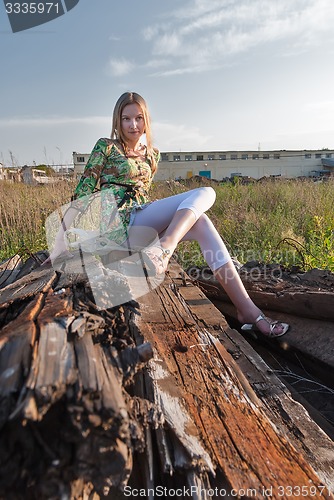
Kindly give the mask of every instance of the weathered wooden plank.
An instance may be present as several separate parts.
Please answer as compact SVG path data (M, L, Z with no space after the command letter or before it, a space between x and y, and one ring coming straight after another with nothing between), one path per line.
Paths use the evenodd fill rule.
M6 307L16 301L22 300L33 296L40 292L46 292L56 280L57 276L53 269L41 269L39 268L28 275L24 276L13 283L3 288L0 294L0 309Z
M154 291L156 308L152 312L152 296L149 302L145 302L145 297L140 301L142 306L142 315L139 319L139 327L145 339L149 340L156 348L159 365L163 364L165 370L160 369L161 375L158 386L159 396L164 402L170 400L172 409L173 395L178 394L195 425L195 429L217 467L223 471L231 487L237 490L241 488L254 488L260 495L264 488L276 488L290 485L319 484L319 480L305 460L281 434L272 426L260 405L256 405L257 397L251 390L247 381L241 382L233 360L207 329L194 326L194 320L186 309L182 308L177 298L165 286L158 290ZM190 456L193 452L191 446L184 444ZM316 494L327 496L319 490ZM166 326L165 317L169 318Z
M252 335L253 339L257 339L258 343L266 344L269 342L271 347L285 355L284 357L296 360L296 356L302 361L303 365L313 373L324 381L328 385L334 387L334 351L333 322L307 318L297 316L280 312L279 319L290 324L290 329L286 335L273 341L264 338L254 332ZM235 308L229 303L213 299L215 306L223 313L236 320L236 315ZM263 310L271 318L275 313L269 310Z
M30 256L24 263L20 268L19 272L16 279L20 279L25 276L29 274L33 271L38 269L42 263L48 256L48 252L46 251L39 251L34 254L31 254Z
M311 312L312 318L305 314L304 307L300 301L296 302L290 301L288 291L285 298L287 305L287 310L284 310L284 305L280 301L280 297L275 294L263 291L260 293L251 289L249 291L250 295L254 300L270 317L274 316L273 312L282 309L279 314L280 320L289 323L291 327L288 333L283 337L275 340L275 346L281 349L285 356L289 356L293 357L296 353L315 376L322 377L328 384L333 385L334 375L334 347L333 322L325 319L322 315L322 307L328 308L326 315L327 318L333 313L326 301L318 309L319 313L316 318L316 311ZM224 313L228 314L237 321L236 310L231 304L223 289L211 278L208 280L200 280L196 282L215 305L218 308ZM322 292L313 292L318 295L317 305L321 300ZM289 314L288 311L293 311L293 314ZM267 295L267 300L262 298ZM301 290L298 294L302 296Z
M99 414L102 409L108 411L110 415L123 416L125 420L127 416L126 406L121 389L121 376L117 376L115 369L108 360L104 352L99 344L93 344L91 336L85 335L83 338L75 339L74 345L78 361L79 378L81 389L87 396L84 400L89 411Z
M33 390L39 411L39 420L43 415L53 403L62 398L66 391L67 386L72 384L77 380L76 369L75 354L72 344L67 341L66 320L61 321L57 321L49 322L41 326L38 344L38 353L35 365L36 373L33 384L26 386Z
M31 365L32 353L33 347L36 337L36 329L35 320L42 306L43 300L43 293L38 293L24 309L18 317L1 329L0 334L0 396L1 406L0 429L12 413L21 405L20 398L20 394L25 392L23 385L24 380L28 377Z
M251 385L258 396L264 404L264 410L275 424L289 439L298 450L306 456L309 463L317 473L320 478L333 492L334 488L334 448L332 439L322 431L312 418L312 413L298 402L295 398L285 384L281 382L274 372L239 333L234 330L225 334L221 337L221 343L236 357L236 362L247 375ZM322 425L326 430L326 423L322 421Z
M58 321L54 319L71 313L71 302L68 296L63 299L52 294L52 288L46 296L40 293L44 307L37 311L34 319L35 335L32 341L32 348L30 356L31 366L26 378L26 382L14 414L18 412L31 420L41 420L52 404L61 398L65 392L66 384L71 382L71 370L73 370L74 357L72 348L66 341L66 321ZM11 323L5 327L10 330ZM21 338L25 332L20 332Z
M298 450L306 454L309 463L314 468L321 479L334 491L334 448L332 440L326 435L312 419L304 407L294 400L290 392L263 360L239 332L230 328L223 328L219 336L221 342L233 357L242 374L247 376L249 383L262 403L262 407L269 417L275 424L289 439ZM182 286L181 280L173 280L179 284L179 292L185 300L194 317L202 316L196 303L196 293L200 299L202 294L197 287L189 286ZM217 325L221 325L221 313L215 307L211 312L206 325L217 329ZM234 313L234 306L225 303L223 308L231 317ZM297 324L293 324L294 335L296 335ZM291 323L292 318L283 318ZM310 320L312 328L312 322L317 323L316 320Z
M297 310L299 315L310 318L334 321L334 293L325 291L299 290L293 290L268 292L263 290L257 290L249 287L248 291L252 299L258 304L260 308L278 311L282 311L295 315Z
M129 383L139 367L143 365L152 354L147 344L136 349L129 335L121 308L99 313L96 307L87 296L86 283L77 280L71 289L52 290L54 275L52 270L43 269L21 279L18 284L0 293L4 306L18 307L18 314L3 318L5 325L1 330L3 345L0 354L0 378L7 381L1 387L1 422L4 426L0 436L0 491L13 494L26 491L40 499L61 497L73 481L73 492L78 478L82 481L82 491L91 482L91 489L102 494L112 486L119 488L127 481L132 468L133 447L144 448L142 426L134 420L128 400L130 396L123 390L123 383ZM9 290L17 292L17 299L11 303ZM24 373L17 365L26 361ZM10 472L3 478L2 471Z
M27 303L23 303L22 307L20 309L20 314L16 317L3 326L0 330L0 349L7 342L9 338L15 336L24 335L27 327L30 323L34 321L39 313L42 307L44 299L44 293L37 293L33 299ZM33 336L32 342L33 344L34 338Z
M10 284L16 280L21 267L24 264L19 254L14 256L6 260L0 264L0 289Z
M19 254L15 254L15 255L0 262L0 272L7 269L17 269L21 264L22 266L23 262L21 257Z
M334 295L332 291L306 286L302 282L298 284L285 281L281 279L271 279L267 281L260 278L253 280L242 274L240 274L245 287L253 300L259 307L264 309L299 315L304 317L332 321L334 320ZM204 272L203 277L198 276L195 280L195 284L201 287L209 298L215 298L229 302L229 299L223 289L212 275Z
M264 488L291 485L317 486L321 482L306 462L304 445L297 449L269 422L266 410L267 402L252 390L252 384L216 338L231 332L225 320L195 287L180 287L180 283L168 280L158 289L141 299L141 317L135 317L129 305L100 312L93 303L89 285L83 280L62 280L63 286L54 292L52 288L56 282L44 287L45 277L42 272L27 296L25 290L11 307L22 307L15 319L8 318L4 345L8 345L17 338L25 338L25 330L18 330L17 337L9 331L10 323L20 322L24 312L35 329L28 345L30 354L28 367L21 383L25 389L21 394L11 420L0 434L0 470L6 471L6 478L0 477L0 485L6 493L34 488L39 498L56 498L68 491L68 484L74 492L76 481L80 495L90 482L92 490L104 495L113 486L119 488L129 480L133 459L137 460L135 483L154 487L160 483L174 487L178 484L197 486L193 498L207 498L205 490L212 486L240 489L252 488L257 497L265 498ZM139 344L147 340L151 342L155 355L143 377L133 375L151 355L150 349L140 344L136 350L131 333ZM317 487L316 493L303 498L330 498ZM17 393L20 386L17 378L12 386ZM40 302L39 308L33 301L38 294ZM135 328L129 332L130 317ZM29 458L29 449L34 450L33 459ZM157 459L157 446L163 465ZM134 457L133 449L143 452ZM28 424L23 427L20 423L23 418ZM39 470L32 473L37 462ZM273 497L278 497L278 492L274 490ZM143 395L151 400L140 399Z

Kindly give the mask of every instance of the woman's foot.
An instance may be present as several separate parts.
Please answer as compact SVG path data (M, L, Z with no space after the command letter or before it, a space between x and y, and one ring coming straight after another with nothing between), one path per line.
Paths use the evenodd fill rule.
M241 329L244 331L253 331L258 332L265 336L269 338L274 338L279 337L285 334L289 329L289 324L273 320L260 313L256 318L253 323L246 323L242 325ZM239 319L241 317L238 315Z
M154 270L156 275L162 274L166 272L168 266L169 260L172 254L171 250L162 247L157 245L152 245L154 246L149 247L142 252L149 261L149 267Z

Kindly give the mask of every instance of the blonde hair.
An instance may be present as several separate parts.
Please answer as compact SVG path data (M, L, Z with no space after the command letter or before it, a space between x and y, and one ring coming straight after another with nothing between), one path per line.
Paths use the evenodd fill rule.
M120 96L115 105L113 114L111 138L116 140L121 143L121 144L126 155L127 153L127 146L125 138L122 132L121 120L122 118L122 113L125 106L135 103L139 105L143 114L145 127L144 131L146 138L147 156L150 161L152 173L154 174L157 169L157 160L158 152L152 145L151 125L151 121L146 101L140 95L134 92L126 92Z

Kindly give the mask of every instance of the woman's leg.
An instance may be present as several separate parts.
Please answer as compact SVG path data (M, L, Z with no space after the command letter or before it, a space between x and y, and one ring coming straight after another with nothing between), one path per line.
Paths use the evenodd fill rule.
M204 257L209 266L212 270L215 277L224 289L237 310L238 320L242 323L254 323L261 313L261 311L254 303L246 290L232 261L229 253L222 239L209 218L204 213L183 238L184 241L194 240L198 242ZM270 330L270 324L265 320L259 320L257 326L263 334L268 334ZM278 335L283 331L284 327L281 323L277 323L274 328L273 334Z
M214 272L214 275L221 285L222 285L230 299L236 308L238 320L242 323L249 323L256 324L257 328L264 334L274 337L283 334L289 327L286 323L274 322L268 318L263 317L261 310L256 306L248 294L231 259L229 262L223 265Z
M146 246L152 243L152 230L155 230L156 236L164 234L159 241L163 248L168 248L172 253L175 249L178 243L195 223L201 215L213 205L216 195L214 190L209 187L202 187L197 189L192 190L159 200L154 201L144 209L138 210L133 224L129 229L129 240L130 246ZM147 232L144 228L148 228Z
M174 250L180 240L195 240L199 243L205 259L219 282L223 287L238 311L238 317L240 321L253 323L261 313L260 309L255 305L249 296L237 272L225 245L213 224L204 212L211 207L215 199L215 191L211 188L200 188L154 202L137 214L134 223L134 230L139 227L140 231L129 232L129 239L132 245L144 233L140 230L144 227L151 227L159 234L164 233L159 242L164 249ZM265 320L258 321L258 327L262 333L268 333L270 326ZM283 330L283 326L279 323L275 327L275 333L279 334ZM168 260L161 266L162 272L167 266Z
M225 290L230 299L236 308L237 309L238 319L241 323L254 323L257 317L261 314L261 310L254 304L244 286L232 260L230 260L221 266L213 272L215 277Z

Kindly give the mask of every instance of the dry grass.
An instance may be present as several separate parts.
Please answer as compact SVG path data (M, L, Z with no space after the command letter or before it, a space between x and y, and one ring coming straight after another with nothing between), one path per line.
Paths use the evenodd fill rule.
M26 254L26 250L33 252L47 248L44 227L46 217L58 207L68 201L73 190L73 185L66 182L61 182L54 185L40 186L36 187L0 181L0 260L2 260L15 254L15 253Z
M209 214L219 232L223 238L231 254L242 263L252 260L264 262L276 262L289 267L295 265L305 269L317 267L334 271L334 241L333 237L334 225L333 203L334 193L334 179L327 182L316 183L311 180L285 180L267 181L246 185L227 183L214 187L217 195L216 202ZM187 267L195 263L199 265L204 264L196 244L185 243L180 246L179 259L183 266ZM164 196L186 189L173 183L164 187ZM199 185L195 183L186 187L188 189ZM157 194L161 188L157 187Z
M226 184L214 185L217 195L216 203L209 214L226 243L232 255L243 263L250 260L259 260L263 262L278 262L286 266L297 265L303 268L318 267L334 270L334 255L333 236L334 224L333 207L334 181L315 183L310 180L282 181L256 183L251 185ZM47 247L44 226L46 217L60 206L68 202L75 186L67 182L47 186L33 187L20 184L12 184L1 181L0 186L0 261L18 252L22 253L26 248L33 252ZM165 182L154 184L152 188L152 199L168 196L198 186L198 184L186 185ZM184 243L179 247L178 254L181 263L186 267L192 264L203 264L197 245L193 243Z

